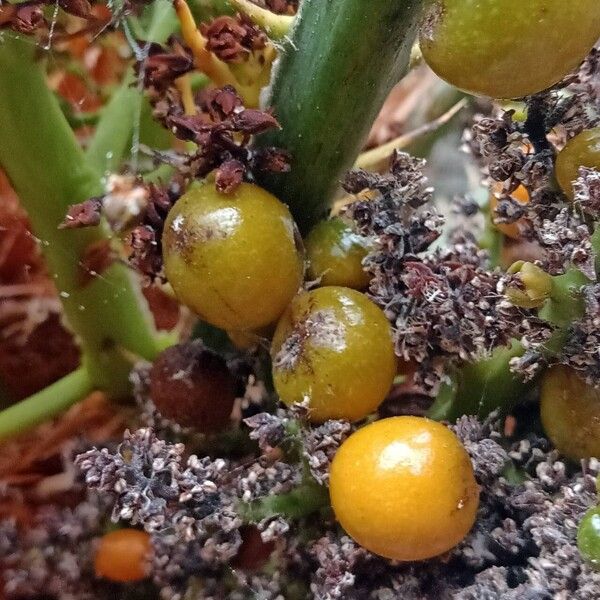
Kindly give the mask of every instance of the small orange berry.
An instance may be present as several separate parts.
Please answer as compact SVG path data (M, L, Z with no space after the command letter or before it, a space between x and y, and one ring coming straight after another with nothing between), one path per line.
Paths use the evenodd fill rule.
M347 533L362 546L373 553L395 560L412 561L427 559L448 551L465 537L475 521L479 500L479 489L475 480L469 456L454 433L440 423L420 417L401 416L379 420L356 431L342 444L333 460L330 473L330 498L336 517Z
M151 552L151 544L150 537L146 532L127 528L110 532L102 537L96 552L94 563L96 576L120 583L139 581L147 577L147 567Z
M518 239L521 237L519 224L524 222L522 218L512 223L501 223L495 222L495 211L498 205L498 199L493 192L490 197L490 208L492 219L496 228L506 236L512 239ZM523 185L519 185L510 195L512 199L522 205L528 204L530 199L527 189Z

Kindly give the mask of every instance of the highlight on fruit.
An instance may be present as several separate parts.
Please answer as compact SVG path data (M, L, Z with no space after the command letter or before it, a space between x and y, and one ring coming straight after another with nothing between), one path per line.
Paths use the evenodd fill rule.
M0 598L8 600L392 600L600 599L600 1L594 0L80 0L0 2Z

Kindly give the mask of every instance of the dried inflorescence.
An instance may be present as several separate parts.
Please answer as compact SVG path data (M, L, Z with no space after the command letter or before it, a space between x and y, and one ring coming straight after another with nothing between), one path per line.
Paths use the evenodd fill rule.
M526 99L527 118L523 121L515 120L513 111L502 111L495 117L477 117L471 131L466 134L467 147L480 164L482 171L498 200L494 220L501 223L519 222L522 237L538 244L542 252L543 266L550 274L562 274L572 265L591 279L595 278L594 253L591 240L594 229L591 221L598 218L598 185L593 171L583 168L577 187L577 194L583 202L570 203L556 187L553 179L555 154L567 140L584 130L597 126L600 121L599 98L600 64L599 53L596 48L590 54L578 72L554 88ZM520 185L528 191L529 201L525 206L510 197Z
M504 299L501 272L487 269L486 255L469 235L456 235L446 249L429 250L430 245L441 235L442 217L423 208L430 200L432 191L421 171L423 163L399 152L393 158L389 175L383 176L357 172L350 174L345 183L345 188L352 193L367 192L371 199L350 204L346 210L360 234L373 237L375 250L366 257L363 265L373 276L369 290L372 297L385 311L393 326L397 354L406 361L413 360L421 364L419 376L427 389L435 390L439 384L445 362L476 361L497 347L505 346L528 330L527 313L514 307Z
M296 13L298 9L299 4L299 0L253 0L254 3L261 7L266 8L278 14L292 15Z
M289 156L284 152L271 148L254 150L249 148L251 137L280 126L278 122L269 112L245 108L241 99L232 87L227 86L223 88L206 92L203 96L199 114L191 116L182 114L169 108L164 116L165 123L179 139L196 142L199 150L186 158L185 166L190 177L204 177L214 170L216 186L219 191L226 193L233 191L245 177L251 176L254 171L265 171L280 172L289 170Z
M125 0L117 10L110 2L108 6L112 14L107 18L99 18L93 7L101 3L94 0L30 0L19 4L6 2L0 4L0 30L7 29L20 34L33 35L47 39L59 40L63 36L68 39L74 37L73 20L66 26L62 19L57 19L55 14L51 20L46 19L48 13L45 9L49 6L56 6L56 10L60 9L68 15L84 20L85 24L81 28L81 33L92 33L99 34L108 29L127 14L138 13L143 6L149 3L149 0ZM105 8L104 2L101 7Z
M4 518L0 526L0 571L3 584L3 597L15 599L45 596L58 598L62 600L91 600L116 594L115 586L95 579L93 567L93 552L96 538L103 534L105 516L109 509L106 499L96 494L90 494L73 508L46 505L38 511L29 526L24 527L11 518Z
M240 531L244 507L267 496L288 492L300 483L301 471L297 465L263 459L237 464L225 459L198 458L195 454L184 460L184 444L171 444L158 439L151 429L141 429L133 433L127 432L116 451L93 449L79 456L76 461L83 473L88 487L102 492L113 500L112 520L140 525L151 534L154 550L152 577L157 585L168 590L167 597L176 598L187 585L190 577L209 574L226 567L236 554L241 543ZM283 521L279 522L274 514L270 518L262 520L258 525L266 538L272 535L280 537L289 526Z
M162 233L168 212L191 179L205 177L214 172L216 189L225 194L232 193L243 180L252 180L255 173L260 171L283 172L289 170L289 157L286 152L272 148L253 149L249 147L252 137L278 126L276 119L268 112L245 108L241 99L232 87L208 91L203 95L199 113L193 116L185 115L180 102L177 90L171 86L185 68L185 59L174 53L170 58L163 54L151 53L145 73L145 81L154 101L155 113L179 139L196 142L198 149L191 154L156 153L156 157L176 167L176 174L168 185L145 184L132 177L112 177L105 195L70 207L62 227L73 228L99 225L102 215L107 217L115 229L120 230L126 226L135 225L130 234L130 264L149 280L164 279L162 259ZM119 195L109 185L116 179L125 183L119 184ZM173 69L172 64L181 61L181 69Z
M207 49L224 62L233 63L240 63L245 61L253 52L261 50L266 46L268 39L265 33L254 24L247 16L239 14L233 17L229 16L221 16L208 23L201 25L200 29L207 40Z
M537 340L528 340L527 350L523 356L511 360L511 369L528 381L547 367L556 364L567 365L576 371L588 384L596 387L600 386L600 322L600 284L591 284L582 287L577 293L583 300L584 306L583 315L574 321L566 327L560 349L554 354L549 354L546 350L545 340L541 338Z
M275 514L265 515L259 525L263 540L277 540L276 577L270 570L253 572L230 571L241 543L245 510L240 510L240 499L255 502L289 492L301 482L299 466L256 458L252 463L190 456L186 461L183 446L160 441L149 429L127 434L117 450L90 450L76 459L90 487L99 489L75 510L53 510L40 514L33 531L22 537L9 522L0 530L0 564L10 575L6 588L8 599L54 591L60 599L116 597L114 585L94 579L92 567L94 539L102 533L102 524L114 505L113 517L138 523L151 532L153 548L152 579L163 599L180 600L185 597L246 599L245 593L260 590L268 598L283 597L306 582L304 596L320 600L373 598L386 600L401 597L406 600L534 597L539 592L550 598L568 589L585 599L598 597L600 578L582 562L576 547L576 525L582 514L596 502L594 477L600 470L598 461L586 461L583 475L559 460L543 439L533 436L510 443L498 432L502 422L494 416L483 423L465 416L453 428L470 455L482 495L477 525L465 540L441 560L435 559L415 565L387 561L364 550L340 531L334 520L321 515L300 524L306 536L292 535L293 525L290 518ZM305 448L305 459L322 451L326 456L348 432L349 424L333 421L307 432L289 425L302 420L302 408L275 416L260 415L250 421L266 448L285 447L284 439L291 434ZM520 470L530 477L522 484L510 483L503 474ZM199 577L203 581L202 592L194 591Z

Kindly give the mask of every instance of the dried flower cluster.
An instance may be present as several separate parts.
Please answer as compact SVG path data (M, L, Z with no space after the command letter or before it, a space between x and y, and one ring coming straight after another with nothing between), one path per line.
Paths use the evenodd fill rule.
M215 570L226 568L238 551L241 543L240 531L244 507L269 495L288 492L299 483L299 472L296 466L280 462L270 463L259 458L250 464L234 464L224 459L199 458L193 455L184 460L184 444L172 444L159 440L151 429L142 429L132 433L126 432L123 442L114 453L106 449L89 451L77 457L77 463L83 472L88 487L106 493L113 501L112 521L127 521L144 527L152 536L154 548L153 580L169 598L177 598L192 576L214 575ZM259 528L267 532L272 524L270 520L259 523Z
M253 2L259 6L266 8L276 13L281 14L294 14L297 12L300 0L253 0Z
M484 424L465 416L453 426L470 455L482 493L478 522L471 534L442 560L435 559L416 565L392 563L367 552L341 533L333 518L305 516L299 524L306 534L299 537L294 533L294 516L275 512L276 501L302 484L299 469L292 464L258 458L249 463L192 456L186 459L183 445L162 442L148 428L127 434L118 449L89 450L76 459L92 492L76 509L48 509L40 513L33 528L24 536L17 533L16 524L7 520L0 531L0 565L5 571L5 593L9 600L51 592L59 600L104 599L118 595L118 586L94 579L92 566L94 545L112 509L112 519L140 525L151 533L153 548L152 580L163 598L170 600L185 598L244 600L260 592L262 598L313 597L318 600L350 599L414 600L540 597L559 598L566 589L582 600L595 599L600 592L600 577L580 560L575 541L577 522L585 510L596 502L595 477L600 470L598 461L587 461L582 474L559 460L545 439L532 434L510 442L499 433L500 422L492 417ZM276 540L270 559L277 565L275 573L234 568L250 514L260 515L259 528L263 542ZM303 409L292 412L256 415L249 422L264 448L283 447ZM350 427L342 422L329 422L312 430L288 441L303 444L305 458L333 452ZM525 483L511 483L505 474L518 471ZM243 507L262 507L254 514Z
M499 198L494 219L498 222L510 223L519 220L523 238L536 242L542 250L542 264L549 273L560 274L573 265L591 279L595 279L594 256L591 239L594 230L591 222L600 217L598 208L596 174L583 168L577 188L578 197L583 201L568 202L553 182L555 152L561 149L565 142L585 129L596 127L600 122L600 98L599 93L600 69L599 50L594 48L578 72L550 90L526 99L527 118L523 121L514 120L514 111L501 111L497 117L477 117L472 130L466 134L467 147L479 162L493 192ZM530 200L525 206L511 198L511 194L521 185L526 188ZM596 190L589 200L590 186Z
M350 204L345 214L352 219L358 232L375 239L375 250L365 259L364 266L373 276L370 286L370 295L385 311L394 328L397 354L406 361L415 360L421 364L420 376L427 389L437 389L447 361L477 361L496 347L508 345L513 338L519 337L528 329L527 314L508 303L504 297L501 273L486 268L486 255L468 235L456 236L448 248L431 250L430 246L441 234L442 217L428 210L418 210L429 202L432 191L421 171L424 163L397 152L392 161L390 175L380 176L359 171L348 175L343 187L351 193L367 193L371 199Z
M236 15L235 17L225 16L220 17L207 24L202 24L200 29L207 39L207 49L214 53L222 61L230 63L240 63L248 59L252 52L263 49L268 41L265 33L261 30L245 15Z
M72 28L66 27L64 21L57 18L58 14L53 15L52 20L48 21L46 7L55 5L67 15L73 16L85 21L79 32L98 34L108 29L125 15L138 12L143 5L148 4L148 0L126 0L118 11L110 3L106 4L92 0L31 0L23 3L13 3L5 2L0 5L0 30L5 29L11 30L19 34L36 35L43 39L52 38L57 41L63 36L67 39L73 36ZM104 9L98 13L94 9L98 5ZM104 16L108 8L108 19Z
M105 498L90 493L88 498L78 503L74 509L50 505L44 506L35 516L33 523L25 528L14 519L4 519L0 525L0 571L4 583L3 598L36 598L44 595L62 600L93 600L100 597L109 597L116 592L116 587L107 582L95 580L93 568L93 551L95 538L102 533L108 505ZM12 490L3 490L3 501Z

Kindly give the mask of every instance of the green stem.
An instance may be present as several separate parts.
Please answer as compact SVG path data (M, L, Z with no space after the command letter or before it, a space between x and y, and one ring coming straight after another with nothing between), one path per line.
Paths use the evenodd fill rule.
M533 387L534 383L525 383L510 371L509 364L511 358L519 356L523 353L524 349L518 342L514 342L511 348L500 348L493 352L491 358L474 363L468 364L457 371L453 379L453 384L444 386L429 411L428 416L433 419L453 421L465 414L483 417L497 409L505 412L509 410L519 401L524 399L529 390Z
M81 367L43 390L1 412L0 413L0 441L4 440L55 416L79 401L94 388L94 383L85 367Z
M241 503L239 512L246 521L255 523L278 514L292 519L298 519L315 513L329 504L329 496L326 488L309 478L293 490L285 494L266 496L251 503Z
M34 44L6 36L0 46L0 164L7 174L30 218L34 232L41 239L44 253L60 294L69 324L77 335L83 351L89 362L90 375L97 386L119 395L128 388L120 346L151 361L161 349L148 312L142 308L143 300L129 270L117 262L87 282L81 276L86 272L82 265L87 250L95 244L106 244L109 238L101 227L79 230L59 230L58 225L63 221L69 205L102 193L101 177L88 165L54 95L48 89L43 71L34 59Z
M133 73L133 69L129 69L120 86L103 109L93 137L87 149L86 156L89 163L100 174L117 171L131 146L135 123L139 123L142 110L143 95L135 85L136 81ZM169 0L157 0L152 6L152 14L151 23L146 36L147 41L163 42L178 28L178 22L172 4Z
M264 104L273 110L283 129L260 137L257 142L260 146L278 146L292 152L292 168L289 173L263 177L261 183L289 205L303 234L327 211L344 171L351 167L359 153L371 126L391 88L406 72L423 0L303 0L291 34L284 47Z

